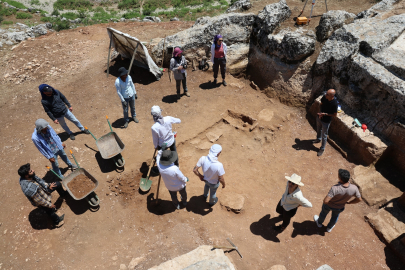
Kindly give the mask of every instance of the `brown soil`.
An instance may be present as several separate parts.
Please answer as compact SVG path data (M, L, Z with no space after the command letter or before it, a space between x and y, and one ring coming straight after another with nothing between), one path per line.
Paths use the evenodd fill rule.
M94 25L81 32L76 29L25 42L1 59L0 79L7 74L14 74L1 83L0 101L1 119L0 163L8 165L3 171L0 203L5 211L0 211L0 262L3 269L119 269L121 264L128 265L132 258L143 257L136 269L146 269L192 250L202 244L226 244L227 236L236 244L244 257L242 259L234 252L226 253L238 269L267 269L276 264L283 264L289 269L315 269L326 263L336 269L400 269L404 267L364 220L365 215L376 210L363 203L346 207L332 233L317 228L312 220L313 214L319 214L323 200L331 185L336 183L338 168L346 168L352 172L355 165L350 163L329 145L321 159L316 156L319 145L314 145L309 141L315 138L315 132L306 119L306 111L283 105L252 89L243 81L227 76L228 87L211 88L212 73L197 71L188 73L188 87L191 97L183 97L175 103L175 82L170 83L166 74L158 82L149 82L141 70L135 69L133 77L138 93L136 104L138 123L130 122L128 129L122 129L122 108L114 87L115 71L121 63L129 66L129 62L113 62L112 75L106 78L106 61L108 45L106 25ZM70 149L74 150L78 162L100 182L95 191L100 198L100 210L91 212L87 203L68 199L59 208L65 215L65 226L54 230L36 226L34 220L49 220L46 215L32 207L21 191L16 172L19 166L29 162L38 176L45 176L47 172L44 166L50 163L37 150L30 140L36 118L48 118L41 105L37 86L42 83L47 83L62 91L71 103L75 116L95 134L107 134L109 130L105 115L111 120L114 130L126 146L122 154L126 161L125 172L117 172L113 161L101 159L92 136L78 133L75 141L70 141L59 125L50 123ZM150 177L154 184L146 195L137 190L141 176L146 176L144 163L150 163L153 152L150 109L154 105L160 105L164 114L180 118L183 123L173 126L178 133L177 140L181 169L190 180L187 185L188 207L176 212L171 205L169 193L162 182L159 191L160 204L155 207L158 177ZM239 215L229 211L218 204L211 209L202 199L203 185L191 172L200 157L207 154L211 143L207 141L207 132L222 134L217 142L224 147L219 160L224 163L226 188L217 190L219 199L225 194L237 193L245 197L245 207ZM313 203L313 208L300 208L287 230L277 235L270 227L277 222L275 207L285 189L285 175L300 174L305 184L303 195ZM117 23L110 26L146 41L174 33L190 26L190 23L172 22L168 23ZM264 108L275 112L271 122L260 122L254 130L236 128L221 119L229 117L228 110L255 119ZM29 69L23 68L35 58L40 67ZM68 126L75 132L79 130L69 121ZM53 202L57 201L57 194L53 193ZM45 179L52 181L47 174Z
M77 176L67 184L67 186L72 194L78 199L81 199L87 194L94 189L96 185L95 184L92 180L85 175L81 174Z

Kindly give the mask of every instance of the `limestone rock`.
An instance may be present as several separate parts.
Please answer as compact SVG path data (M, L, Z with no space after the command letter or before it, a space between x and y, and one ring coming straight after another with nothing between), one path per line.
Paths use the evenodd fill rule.
M47 25L45 24L40 24L31 28L32 32L33 32L38 35L46 35L48 31L47 29L48 29Z
M173 18L171 18L170 21L179 21L179 18L175 17Z
M206 136L210 142L214 143L215 142L224 134L220 133L222 134L218 134L213 132L208 132L206 135Z
M252 6L250 0L241 0L237 1L230 7L226 10L227 13L234 12L245 11L251 8Z
M152 20L146 18L146 17L141 21L146 22L155 22Z
M150 268L150 270L168 270L189 269L187 270L196 269L216 269L218 268L202 268L198 266L205 266L209 265L223 267L218 269L235 270L235 268L229 259L224 253L222 249L212 249L212 246L205 245L197 248L190 252L163 263L157 266Z
M26 25L21 23L16 23L16 26L18 26L23 29L25 29L30 28Z
M282 56L284 56L287 60L292 61L296 61L301 60L310 55L315 51L315 40L307 36L302 35L296 32L285 33L280 45L283 53Z
M245 199L242 195L234 193L230 193L226 192L227 193L222 193L220 198L219 200L221 205L225 207L228 210L230 210L236 213L240 213L242 210L244 205Z
M321 266L316 270L332 270L334 269L330 267L330 266L326 264Z
M161 21L159 17L151 16L145 16L143 21L145 21L145 19L153 22L161 22Z
M137 265L145 259L144 257L136 257L138 258L133 258L129 264L128 265L128 269L130 270L134 270Z
M269 270L287 270L287 268L283 265L276 265L272 266Z
M125 18L120 18L121 23L122 22L125 22Z
M336 29L340 28L345 24L352 23L356 15L342 10L332 10L325 13L323 14L320 20L320 24L316 27L316 31L317 41L322 42L331 36L331 35Z
M258 116L258 120L261 122L271 122L272 119L274 115L274 112L272 110L268 109L263 109L263 110L259 112Z
M197 270L206 269L225 270L231 270L232 268L225 262L219 262L212 260L205 260L198 262L183 269L184 270Z
M266 6L258 15L257 21L257 25L254 29L253 34L257 36L271 34L279 24L291 16L291 11L287 4L285 0L281 0L277 3L271 4Z
M120 270L127 270L128 269L125 264L120 264Z
M0 42L0 49L3 45L2 42Z
M52 23L48 22L46 23L45 24L48 29L52 29Z
M394 8L394 4L400 1L401 0L382 0L367 10L365 10L361 12L358 14L357 15L355 19L357 20L360 19L368 18L377 16L381 16L381 14Z

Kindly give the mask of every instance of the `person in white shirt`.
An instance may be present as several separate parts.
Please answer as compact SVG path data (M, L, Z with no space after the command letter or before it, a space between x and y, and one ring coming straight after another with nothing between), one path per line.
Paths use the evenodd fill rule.
M135 99L137 99L137 95L136 90L131 77L128 72L124 67L118 69L119 75L115 82L115 86L117 90L117 93L122 103L124 116L125 121L124 128L128 127L129 120L128 113L128 105L131 109L131 115L135 123L139 123L139 121L136 117L135 106Z
M278 226L274 226L274 229L279 232L284 231L287 226L288 226L290 222L292 217L296 215L297 209L301 206L311 208L312 204L305 198L303 196L302 192L298 186L305 186L301 181L301 176L293 173L291 177L287 176L284 177L288 180L285 192L277 205L276 212L280 214L280 216L283 220L282 224Z
M176 143L172 129L172 124L176 124L181 123L181 120L170 116L162 117L161 113L162 111L159 106L153 106L151 109L151 114L155 122L151 129L152 131L153 144L155 149L160 150L164 145L172 151L175 151L177 155ZM177 157L177 160L174 162L176 166L179 166L179 161Z
M188 182L188 178L184 176L178 167L174 165L174 162L177 158L177 152L169 150L164 148L164 150L159 150L156 159L158 169L167 189L168 189L171 196L173 205L178 209L180 209L179 202L177 198L177 192L180 192L181 199L183 206L187 206L187 201L186 182Z
M210 191L210 196L209 203L211 207L216 204L218 200L216 193L220 183L222 184L222 188L225 188L225 182L224 177L225 171L222 163L217 160L222 151L222 147L218 144L214 144L210 149L209 154L200 158L193 170L193 171L200 179L200 180L205 182L204 191L203 195L207 200L208 196L208 192ZM199 169L201 166L204 175L200 174Z

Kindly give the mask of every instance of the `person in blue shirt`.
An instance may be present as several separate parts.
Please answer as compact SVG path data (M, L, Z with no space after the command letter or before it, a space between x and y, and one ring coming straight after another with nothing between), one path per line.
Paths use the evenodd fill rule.
M131 77L128 72L124 67L118 69L119 75L115 82L115 86L117 90L117 93L122 103L124 116L125 121L124 128L127 128L130 120L128 116L128 105L131 109L131 115L135 123L139 123L139 121L136 117L135 106L135 99L137 99L137 95L136 90Z
M63 149L67 146L63 143L62 143L60 138L46 120L42 119L38 119L35 123L36 127L32 135L32 140L35 145L42 155L43 154L52 164L52 170L63 178L63 174L61 172L59 168L58 160L58 156L60 156L70 169L75 169L78 167L71 163Z

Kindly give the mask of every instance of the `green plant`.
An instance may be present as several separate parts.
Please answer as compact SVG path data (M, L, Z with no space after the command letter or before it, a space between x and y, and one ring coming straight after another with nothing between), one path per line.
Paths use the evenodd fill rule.
M60 14L59 10L58 9L54 9L52 13L50 14L53 16L59 16Z
M64 13L61 15L67 19L73 20L79 17L77 13L71 12L68 12Z
M64 21L62 21L58 19L59 20L54 21L53 24L53 28L57 31L65 30L66 29L70 29L70 22L66 20Z
M9 25L14 23L11 21L2 21L3 26L4 25Z
M84 8L80 8L78 11L78 17L82 19L86 18L88 14L87 13L85 9Z
M141 1L139 0L123 0L118 4L118 8L121 9L130 9L139 8L141 3Z
M134 10L129 12L128 12L123 15L123 16L125 19L129 19L134 18L141 17L141 13L140 15L139 10Z
M41 17L40 21L45 22L52 22L53 20L53 18L51 17Z
M16 17L18 19L31 19L33 16L29 13L17 12Z
M16 1L10 0L5 0L2 2L6 2L11 5L17 8L22 9L26 9L28 8L21 3Z
M88 0L57 0L53 5L54 9L61 9L59 10L68 9L74 9L85 8L87 9L94 5Z
M104 8L100 6L97 7L93 10L96 12L105 12Z
M38 0L31 0L30 4L33 5L40 5L40 1Z
M49 13L43 10L40 10L41 17L42 16L46 16L44 15Z
M3 16L0 15L0 23L4 20Z

